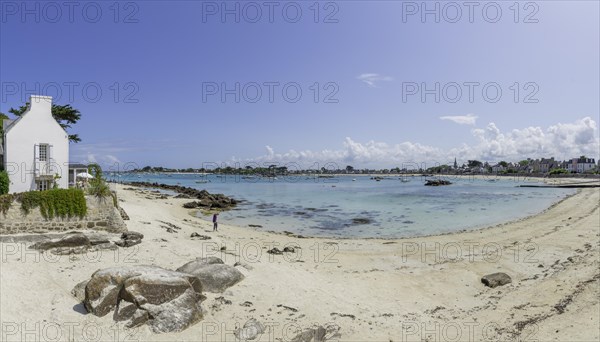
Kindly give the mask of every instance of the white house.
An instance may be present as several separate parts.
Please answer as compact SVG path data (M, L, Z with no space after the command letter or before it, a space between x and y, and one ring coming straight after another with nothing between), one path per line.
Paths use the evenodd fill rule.
M0 150L4 168L9 175L10 180L9 193L51 189L55 184L60 188L68 188L69 142L68 135L53 117L51 112L52 104L52 98L47 96L35 96L31 95L27 112L15 120L4 120L2 146Z
M506 168L502 165L499 163L492 166L492 172L495 173L499 173L503 172Z
M595 160L596 159L590 158L583 158L579 157L581 158L574 158L567 162L567 169L569 172L576 173L582 173L595 168L596 167Z

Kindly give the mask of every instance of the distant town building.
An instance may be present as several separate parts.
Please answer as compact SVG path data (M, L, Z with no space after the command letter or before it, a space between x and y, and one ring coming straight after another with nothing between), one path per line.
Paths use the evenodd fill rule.
M566 167L569 172L576 173L581 173L585 172L589 170L595 169L596 165L595 159L593 158L589 158L582 157L578 158L574 158L567 162Z
M549 159L544 158L543 157L539 163L539 171L537 172L543 173L547 173L554 169L559 168L561 167L560 162L556 160L553 157Z
M499 173L503 172L506 168L502 165L498 163L499 164L496 164L491 167L492 169L492 173Z

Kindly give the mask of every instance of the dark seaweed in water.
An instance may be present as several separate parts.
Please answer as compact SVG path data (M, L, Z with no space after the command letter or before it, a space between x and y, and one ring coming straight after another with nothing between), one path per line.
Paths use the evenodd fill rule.
M361 218L353 218L352 220L352 224L358 225L361 224L368 224L374 222L369 218L365 218L359 217Z
M328 209L322 208L305 208L305 210L315 212L323 212L328 211Z
M261 204L257 204L256 207L258 209L269 209L273 208L273 206L269 204L263 203L259 203Z

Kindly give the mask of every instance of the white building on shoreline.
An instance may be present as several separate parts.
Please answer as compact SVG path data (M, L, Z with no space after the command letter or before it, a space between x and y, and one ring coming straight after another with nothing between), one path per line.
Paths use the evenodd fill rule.
M10 182L9 193L27 192L26 191L51 189L55 185L60 188L68 188L69 142L68 134L52 116L52 97L32 95L29 101L29 106L25 113L15 120L3 120L3 132L2 147L0 151L3 166L9 175Z
M572 173L583 173L589 170L595 169L596 167L595 159L591 158L585 158L579 157L581 158L574 158L566 162L567 170Z

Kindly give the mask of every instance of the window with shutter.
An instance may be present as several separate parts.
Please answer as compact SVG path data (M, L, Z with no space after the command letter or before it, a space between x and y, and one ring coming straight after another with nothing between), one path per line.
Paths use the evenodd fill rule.
M39 160L43 162L49 161L48 160L48 145L46 144L40 144L39 147Z

